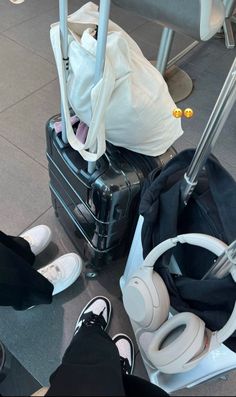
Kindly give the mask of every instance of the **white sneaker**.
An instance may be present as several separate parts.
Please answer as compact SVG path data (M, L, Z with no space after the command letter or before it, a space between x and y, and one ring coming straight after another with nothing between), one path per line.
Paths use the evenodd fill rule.
M36 255L40 254L48 245L50 243L52 235L51 231L49 227L45 225L39 225L37 226L32 228L26 231L19 236L23 238L30 244L31 251Z
M69 253L60 257L50 264L38 270L38 272L50 281L54 285L53 296L61 292L70 286L76 281L80 274L82 270L82 260L80 256L74 253Z
M119 352L122 371L124 375L130 375L133 373L134 363L134 346L132 341L129 337L128 335L120 333L120 334L115 335L112 339L113 341L116 345Z
M24 0L9 0L14 4L20 4L24 2Z
M91 299L82 310L78 319L75 329L74 335L76 335L83 323L87 326L98 325L105 331L108 326L110 321L112 308L111 303L109 299L103 296L97 296Z

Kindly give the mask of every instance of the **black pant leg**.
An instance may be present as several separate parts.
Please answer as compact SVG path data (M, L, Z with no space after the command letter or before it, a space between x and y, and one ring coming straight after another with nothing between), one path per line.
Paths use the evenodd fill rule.
M126 396L140 396L144 397L149 396L168 396L168 394L163 390L157 386L148 381L133 375L124 375L123 378L123 382Z
M11 236L7 235L1 231L0 232L0 243L1 243L11 250L16 254L23 258L23 259L31 265L33 265L33 264L35 260L35 256L31 250L30 245L27 241L20 237Z
M46 303L51 303L52 299L53 285L48 280L35 270L32 266L13 250L0 241L0 306L11 306L18 310L23 310L31 306Z
M64 356L60 366L50 378L50 382L51 386L46 396L124 396L125 394L123 386L123 382L119 354L118 350L111 338L98 326L88 326L82 325L81 329L73 339Z

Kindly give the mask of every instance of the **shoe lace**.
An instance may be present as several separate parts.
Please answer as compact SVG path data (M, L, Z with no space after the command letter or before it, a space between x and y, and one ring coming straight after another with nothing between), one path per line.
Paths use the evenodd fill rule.
M99 315L92 313L91 314L87 320L86 318L83 322L84 325L89 326L98 325L103 329L106 324L105 320L102 314L103 314L103 310Z
M120 360L122 371L124 374L129 375L131 372L131 367L129 362L127 358L121 357L120 356Z
M59 267L57 266L51 266L45 269L41 269L40 272L41 274L52 282L55 281L59 280L58 279L61 275L61 271Z
M75 331L74 335L76 335L80 329L82 325L90 327L91 326L98 325L104 330L106 326L106 322L103 316L102 316L104 309L99 315L92 313L89 314L88 318L83 319L78 325Z

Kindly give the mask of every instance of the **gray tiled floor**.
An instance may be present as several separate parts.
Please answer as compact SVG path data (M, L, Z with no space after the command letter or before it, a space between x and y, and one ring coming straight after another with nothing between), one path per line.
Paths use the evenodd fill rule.
M37 218L46 210L51 206L48 188L48 174L46 169L42 167L29 156L9 142L4 138L0 137L0 153L1 175L0 179L1 189L1 220L2 228L9 234L18 234ZM13 210L14 212L14 217L11 216Z
M41 88L56 77L55 69L54 65L50 64L40 57L27 50L15 42L1 35L0 40L1 62L0 66L1 82L0 111L4 110Z
M17 10L15 5L9 5L8 0L1 0L0 7L0 33L16 25L20 24L41 14L57 6L59 0L39 0L41 1L35 0L27 1L23 4Z
M22 6L12 6L8 0L0 0L0 94L0 182L1 202L0 209L1 229L8 233L19 234L30 226L45 222L53 229L53 241L48 250L38 258L37 265L48 263L55 257L75 249L72 245L55 216L51 204L48 183L47 163L45 155L45 123L48 118L59 111L59 95L56 72L49 41L49 25L58 19L58 0L26 0ZM117 280L122 271L122 264L118 264L108 271L107 276L88 282L82 275L72 288L55 298L52 305L39 307L27 312L20 313L7 308L0 308L0 337L15 356L41 384L47 384L50 373L58 364L65 348L70 341L74 326L79 312L88 299L98 293L103 293L112 299L114 311L110 334L120 331L131 333L129 322L123 310ZM236 50L226 50L223 41L214 39L209 42L198 46L182 63L182 67L189 73L194 82L194 90L191 96L182 103L179 107L192 106L195 112L195 118L183 122L185 134L176 144L178 150L197 145ZM113 6L111 17L131 34L141 47L145 55L151 59L155 58L161 31L158 25ZM215 152L229 171L236 177L236 114L232 112L217 145ZM184 395L235 395L235 374L232 374L226 383L220 380L180 393ZM177 35L174 44L172 56L193 40ZM135 373L145 377L145 373L138 353L136 362ZM71 12L87 1L69 0ZM13 327L16 333L9 332Z
M15 359L9 351L6 351L6 362L4 368L4 373L6 376L4 380L0 385L0 391L1 395L6 396L28 396L32 394L32 392L39 390L41 386L25 369L19 362L19 361Z
M36 161L46 168L47 166L47 162L45 154L46 146L44 126L42 123L43 118L46 121L54 114L58 113L59 105L59 92L58 83L57 79L50 82L42 88L38 90L32 95L30 95L25 98L1 113L1 128L0 135L30 156ZM32 117L27 117L29 113Z

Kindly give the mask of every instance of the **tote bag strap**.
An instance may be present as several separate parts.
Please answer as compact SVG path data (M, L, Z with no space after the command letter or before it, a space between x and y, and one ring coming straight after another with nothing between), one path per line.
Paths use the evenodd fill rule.
M62 106L65 116L66 132L69 143L74 150L79 151L82 157L87 161L94 162L103 155L106 149L105 118L105 113L115 86L115 78L110 61L106 56L105 66L103 76L102 78L91 91L91 108L92 116L88 131L87 137L85 143L80 142L78 138L76 137L70 121L70 112L68 102L68 96L65 71L61 46L61 42L60 29L59 25L54 25L50 31L50 36L58 72L61 95ZM89 148L93 147L96 142L96 153L88 152Z

